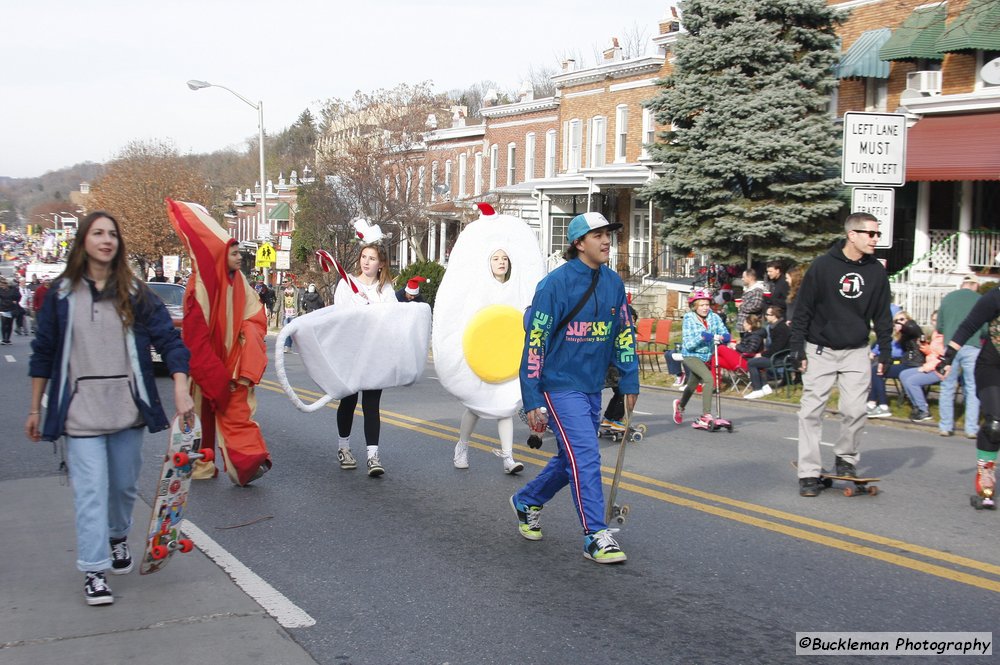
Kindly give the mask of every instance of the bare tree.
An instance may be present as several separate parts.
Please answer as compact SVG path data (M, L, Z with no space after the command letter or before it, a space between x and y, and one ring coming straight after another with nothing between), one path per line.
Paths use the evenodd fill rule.
M317 167L334 185L343 209L353 217L362 217L373 223L378 223L390 242L401 237L407 241L421 261L425 259L420 241L426 229L425 200L429 200L428 179L421 167L423 155L419 148L429 127L429 116L434 115L438 127L448 126L449 118L443 111L451 106L445 95L433 93L429 81L415 85L401 84L392 89L381 89L371 93L358 92L349 100L332 99L321 108L323 135L317 150ZM348 223L351 219L339 219L328 222L335 225Z
M631 26L624 29L621 34L620 45L622 49L622 57L625 59L631 59L640 57L646 54L650 43L651 35L649 27L645 24L640 24L634 21Z
M551 97L555 95L556 90L555 85L552 81L552 77L558 73L555 67L547 66L536 66L532 65L528 70L523 79L531 84L536 99Z

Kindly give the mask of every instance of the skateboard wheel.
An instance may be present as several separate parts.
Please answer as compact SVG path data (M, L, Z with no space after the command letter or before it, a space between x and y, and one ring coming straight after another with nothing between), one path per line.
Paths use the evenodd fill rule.
M156 545L151 548L150 553L154 560L161 560L167 557L169 553L169 549L162 545Z
M210 448L205 448L198 451L202 454L202 459L205 463L214 461L214 450Z
M194 546L193 542L189 539L182 539L178 541L179 545L179 548L182 553L187 553L191 551Z
M188 465L190 460L189 455L185 452L181 451L174 454L173 457L173 463L175 467L182 467Z
M631 438L632 441L637 443L642 441L643 437L643 433L638 431L634 433L633 434Z
M855 488L853 487L848 486L843 489L843 494L847 497L851 497L855 495Z
M867 492L870 496L874 496L878 494L879 490L877 486L872 485L867 488Z
M626 505L621 506L619 510L619 514L623 517L627 516L629 513L629 507L626 503Z
M640 424L635 427L636 431L640 432L641 434L645 434L647 430L647 425L645 424Z

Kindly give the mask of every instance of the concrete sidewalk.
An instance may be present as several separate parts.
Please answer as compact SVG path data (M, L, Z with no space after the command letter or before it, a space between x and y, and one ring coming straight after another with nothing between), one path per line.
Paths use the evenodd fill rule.
M72 492L63 475L0 482L0 661L6 665L32 665L71 663L168 665L255 662L280 665L315 665L316 661L215 563L197 550L186 555L176 554L167 569L146 577L137 574L143 535L148 523L151 508L141 500L137 501L130 544L137 563L133 572L124 576L107 576L116 600L112 606L87 606L83 597L83 574L76 570L74 523Z

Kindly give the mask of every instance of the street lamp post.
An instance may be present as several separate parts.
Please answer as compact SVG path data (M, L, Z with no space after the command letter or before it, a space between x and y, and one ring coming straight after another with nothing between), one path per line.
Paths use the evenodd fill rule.
M258 111L259 123L259 170L261 213L261 220L266 224L270 235L270 225L267 217L264 148L263 104L261 100L255 104L239 93L225 86L217 84L212 84L206 81L196 80L189 80L186 85L192 90L197 90L209 87L216 87L221 88L229 92L253 108ZM265 283L268 276L268 271L265 267L264 272Z

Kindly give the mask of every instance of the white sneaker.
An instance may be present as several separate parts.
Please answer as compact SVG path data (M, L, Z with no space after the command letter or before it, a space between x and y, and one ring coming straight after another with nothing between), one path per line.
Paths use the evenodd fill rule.
M769 395L773 393L773 389L770 385L765 383L762 388L761 390L763 395L765 396Z
M752 400L758 399L766 395L763 390L755 390L745 395L743 399Z
M465 469L469 468L468 457L468 444L460 441L455 445L453 460L454 467L458 469Z
M878 405L875 407L867 409L867 418L885 418L892 417L893 414L887 405Z
M503 457L503 464L505 473L512 475L523 471L524 467L520 462L518 462L511 457Z

